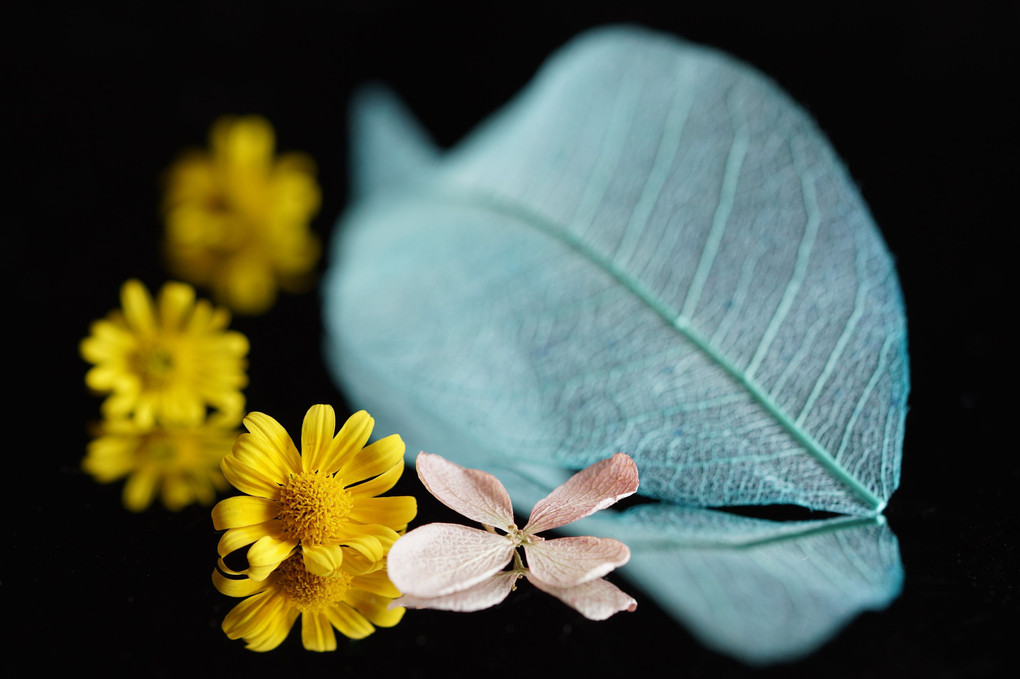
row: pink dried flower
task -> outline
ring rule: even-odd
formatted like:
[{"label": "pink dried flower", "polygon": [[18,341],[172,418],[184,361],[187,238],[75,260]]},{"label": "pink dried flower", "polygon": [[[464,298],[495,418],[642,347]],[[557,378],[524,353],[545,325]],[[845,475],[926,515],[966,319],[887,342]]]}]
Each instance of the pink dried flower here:
[{"label": "pink dried flower", "polygon": [[[475,612],[503,601],[522,575],[540,589],[556,597],[592,620],[603,620],[622,610],[635,611],[636,601],[602,577],[630,559],[630,549],[615,539],[591,537],[542,538],[538,533],[563,526],[595,513],[638,490],[638,471],[631,457],[620,453],[580,471],[534,506],[528,522],[521,530],[515,525],[510,497],[498,479],[483,471],[464,468],[437,455],[421,452],[415,461],[419,478],[431,494],[453,510],[484,525],[486,530],[456,524],[432,523],[410,531],[393,545],[388,556],[388,575],[404,596],[392,603],[396,606]],[[517,548],[523,546],[527,567],[522,562]],[[514,567],[508,571],[502,570],[513,559]]]}]

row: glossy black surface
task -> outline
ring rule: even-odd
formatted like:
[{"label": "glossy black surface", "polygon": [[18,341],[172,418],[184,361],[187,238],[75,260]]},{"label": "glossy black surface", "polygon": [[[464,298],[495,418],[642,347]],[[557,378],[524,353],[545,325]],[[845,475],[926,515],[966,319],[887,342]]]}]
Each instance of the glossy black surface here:
[{"label": "glossy black surface", "polygon": [[[1016,490],[1020,477],[1015,441],[1014,336],[1006,330],[1016,312],[1014,253],[1004,242],[1016,224],[1016,109],[1008,95],[1016,89],[1018,11],[989,3],[923,8],[779,10],[723,4],[588,3],[573,10],[507,3],[480,10],[468,4],[290,2],[285,10],[223,1],[197,6],[120,3],[103,10],[53,7],[7,18],[2,70],[5,150],[4,261],[13,308],[4,323],[16,351],[8,354],[5,465],[6,505],[0,595],[11,630],[4,635],[5,666],[21,677],[69,663],[118,675],[163,676],[322,671],[331,676],[550,676],[560,672],[618,675],[650,665],[658,676],[996,676],[1008,668],[1017,610]],[[637,592],[639,611],[594,624],[527,586],[498,607],[478,614],[409,613],[399,626],[322,656],[303,651],[297,629],[277,651],[259,656],[226,639],[218,625],[233,603],[210,586],[217,539],[206,508],[129,514],[120,506],[120,485],[98,486],[78,468],[100,400],[85,391],[77,345],[91,322],[115,306],[122,280],[137,276],[153,288],[167,279],[159,259],[159,176],[181,149],[204,144],[209,124],[221,113],[262,113],[275,124],[281,149],[307,151],[317,159],[325,202],[313,228],[327,241],[346,198],[346,103],[356,85],[375,78],[392,84],[442,145],[451,144],[520,88],[548,54],[583,28],[622,21],[640,23],[726,50],[767,73],[813,114],[847,164],[897,261],[907,306],[913,383],[900,486],[885,513],[899,541],[907,579],[903,593],[887,611],[862,615],[824,648],[796,664],[753,670],[704,648],[655,605],[654,594]],[[306,407],[319,401],[346,408],[323,366],[319,298],[284,296],[267,316],[233,321],[252,341],[248,407],[270,413],[296,434]],[[398,490],[419,495],[422,522],[450,516],[407,475]]]}]

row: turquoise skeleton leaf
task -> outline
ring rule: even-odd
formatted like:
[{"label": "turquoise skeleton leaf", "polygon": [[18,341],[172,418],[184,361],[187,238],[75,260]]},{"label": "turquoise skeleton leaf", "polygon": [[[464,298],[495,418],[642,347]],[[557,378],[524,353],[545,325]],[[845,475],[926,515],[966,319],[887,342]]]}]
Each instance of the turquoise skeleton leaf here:
[{"label": "turquoise skeleton leaf", "polygon": [[[898,484],[909,379],[903,300],[891,256],[845,168],[810,118],[767,78],[722,53],[630,26],[592,31],[561,48],[516,98],[445,154],[434,148],[392,95],[378,88],[366,90],[353,107],[354,201],[340,222],[324,296],[330,367],[350,399],[408,441],[408,451],[426,450],[500,476],[517,474],[523,488],[552,489],[556,477],[623,450],[638,463],[642,495],[659,501],[657,519],[664,525],[732,506],[792,504],[848,516],[792,532],[781,522],[760,521],[759,529],[776,537],[733,552],[742,556],[729,563],[742,582],[770,583],[815,625],[784,636],[783,625],[761,628],[760,649],[736,648],[721,622],[761,603],[752,592],[712,594],[705,567],[687,569],[683,578],[656,577],[652,556],[703,554],[709,541],[647,541],[634,548],[634,562],[623,570],[713,646],[755,663],[791,657],[816,646],[858,610],[883,607],[899,592],[901,572],[894,539],[880,514]],[[798,582],[783,578],[779,561],[807,548],[824,565]],[[723,606],[714,626],[692,596]],[[826,585],[840,597],[806,596]],[[724,525],[746,525],[729,514]]]}]

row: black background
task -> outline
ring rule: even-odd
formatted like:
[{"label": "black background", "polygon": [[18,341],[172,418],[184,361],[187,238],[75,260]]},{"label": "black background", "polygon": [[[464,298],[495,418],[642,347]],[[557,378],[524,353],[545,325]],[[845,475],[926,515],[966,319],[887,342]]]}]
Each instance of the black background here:
[{"label": "black background", "polygon": [[[2,636],[5,666],[27,676],[49,666],[153,676],[320,671],[332,676],[534,675],[651,672],[656,676],[994,676],[1005,671],[1017,607],[1014,495],[1020,476],[1015,443],[998,435],[1017,415],[1009,360],[1017,342],[1004,327],[1017,308],[1007,237],[1018,219],[1003,209],[1017,195],[1016,90],[1018,12],[1006,3],[900,4],[880,9],[766,7],[771,3],[588,3],[578,6],[506,3],[302,2],[275,7],[242,2],[105,4],[105,9],[50,7],[5,18],[2,71],[6,165],[3,258],[9,304],[5,465],[6,505],[0,595],[9,630]],[[619,21],[643,24],[728,51],[767,73],[813,114],[848,166],[897,260],[909,321],[912,385],[901,485],[885,513],[899,541],[906,575],[903,593],[885,612],[862,614],[821,650],[798,663],[756,670],[705,649],[640,591],[638,611],[595,624],[525,585],[497,608],[470,615],[411,611],[400,625],[321,656],[302,650],[297,628],[278,650],[260,656],[225,638],[218,625],[235,600],[217,594],[210,582],[217,539],[206,508],[128,514],[120,504],[121,483],[100,487],[80,471],[89,421],[97,417],[99,399],[85,392],[77,344],[92,321],[116,306],[121,282],[135,276],[154,289],[168,279],[159,257],[159,175],[183,148],[205,145],[209,124],[223,113],[260,113],[275,123],[280,150],[302,150],[316,157],[325,202],[313,226],[327,243],[346,198],[346,106],[354,87],[369,80],[384,80],[400,93],[442,146],[451,144],[523,86],[546,56],[582,29]],[[307,406],[323,401],[347,409],[323,367],[319,297],[285,295],[267,315],[232,322],[251,339],[248,408],[270,413],[295,433]],[[419,495],[420,523],[447,516],[408,473],[397,490]]]}]

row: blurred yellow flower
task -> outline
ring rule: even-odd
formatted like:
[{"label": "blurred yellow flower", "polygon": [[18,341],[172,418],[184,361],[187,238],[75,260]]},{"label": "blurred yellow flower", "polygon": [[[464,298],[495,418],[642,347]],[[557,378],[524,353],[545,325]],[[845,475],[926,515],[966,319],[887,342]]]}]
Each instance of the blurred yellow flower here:
[{"label": "blurred yellow flower", "polygon": [[229,485],[220,470],[220,463],[224,455],[229,452],[237,435],[236,424],[215,417],[205,424],[192,427],[144,427],[127,418],[103,422],[99,435],[89,443],[82,466],[97,482],[108,483],[127,477],[123,493],[123,503],[130,511],[146,510],[158,493],[167,509],[176,511],[192,503],[212,504],[217,492],[225,491]]},{"label": "blurred yellow flower", "polygon": [[262,582],[284,561],[299,552],[305,568],[316,575],[327,577],[343,572],[356,575],[376,571],[394,542],[416,514],[416,499],[409,496],[378,497],[396,484],[403,471],[404,444],[399,435],[391,435],[366,446],[375,421],[364,411],[353,414],[335,435],[335,412],[330,405],[314,405],[306,412],[301,434],[302,451],[300,455],[287,431],[274,419],[260,412],[251,412],[243,421],[249,433],[241,434],[222,464],[223,473],[236,488],[247,494],[221,500],[211,511],[215,530],[226,530],[217,546],[221,559],[235,551],[249,546],[247,553],[248,568],[242,574]]},{"label": "blurred yellow flower", "polygon": [[241,313],[259,314],[273,305],[278,287],[294,292],[309,289],[322,245],[308,225],[320,207],[320,192],[315,177],[315,163],[305,154],[291,153],[274,158],[274,130],[264,118],[251,116],[238,118],[223,117],[211,129],[210,150],[186,153],[168,170],[164,201],[166,228],[165,248],[170,268],[184,280],[212,289],[215,300]]},{"label": "blurred yellow flower", "polygon": [[353,575],[342,571],[328,578],[308,572],[299,553],[288,557],[266,580],[230,577],[241,575],[232,571],[216,569],[212,575],[214,585],[224,595],[247,598],[236,605],[224,619],[221,627],[230,639],[244,638],[250,651],[268,651],[274,649],[286,638],[297,618],[302,617],[302,641],[305,648],[314,651],[333,651],[337,646],[333,628],[350,638],[361,639],[372,633],[375,626],[390,627],[402,620],[405,609],[399,606],[389,611],[389,603],[400,594],[388,579],[383,562],[372,573]]},{"label": "blurred yellow flower", "polygon": [[122,310],[115,310],[91,325],[91,334],[80,343],[82,358],[95,365],[86,374],[86,385],[97,392],[109,394],[101,406],[105,418],[132,418],[139,427],[147,428],[156,424],[197,426],[206,420],[208,406],[218,410],[221,416],[235,424],[240,421],[244,406],[244,398],[240,390],[247,384],[245,357],[249,347],[247,338],[239,332],[226,330],[231,315],[225,309],[215,308],[206,300],[196,300],[193,287],[180,283],[166,283],[155,302],[143,284],[136,280],[129,280],[121,288]]}]

